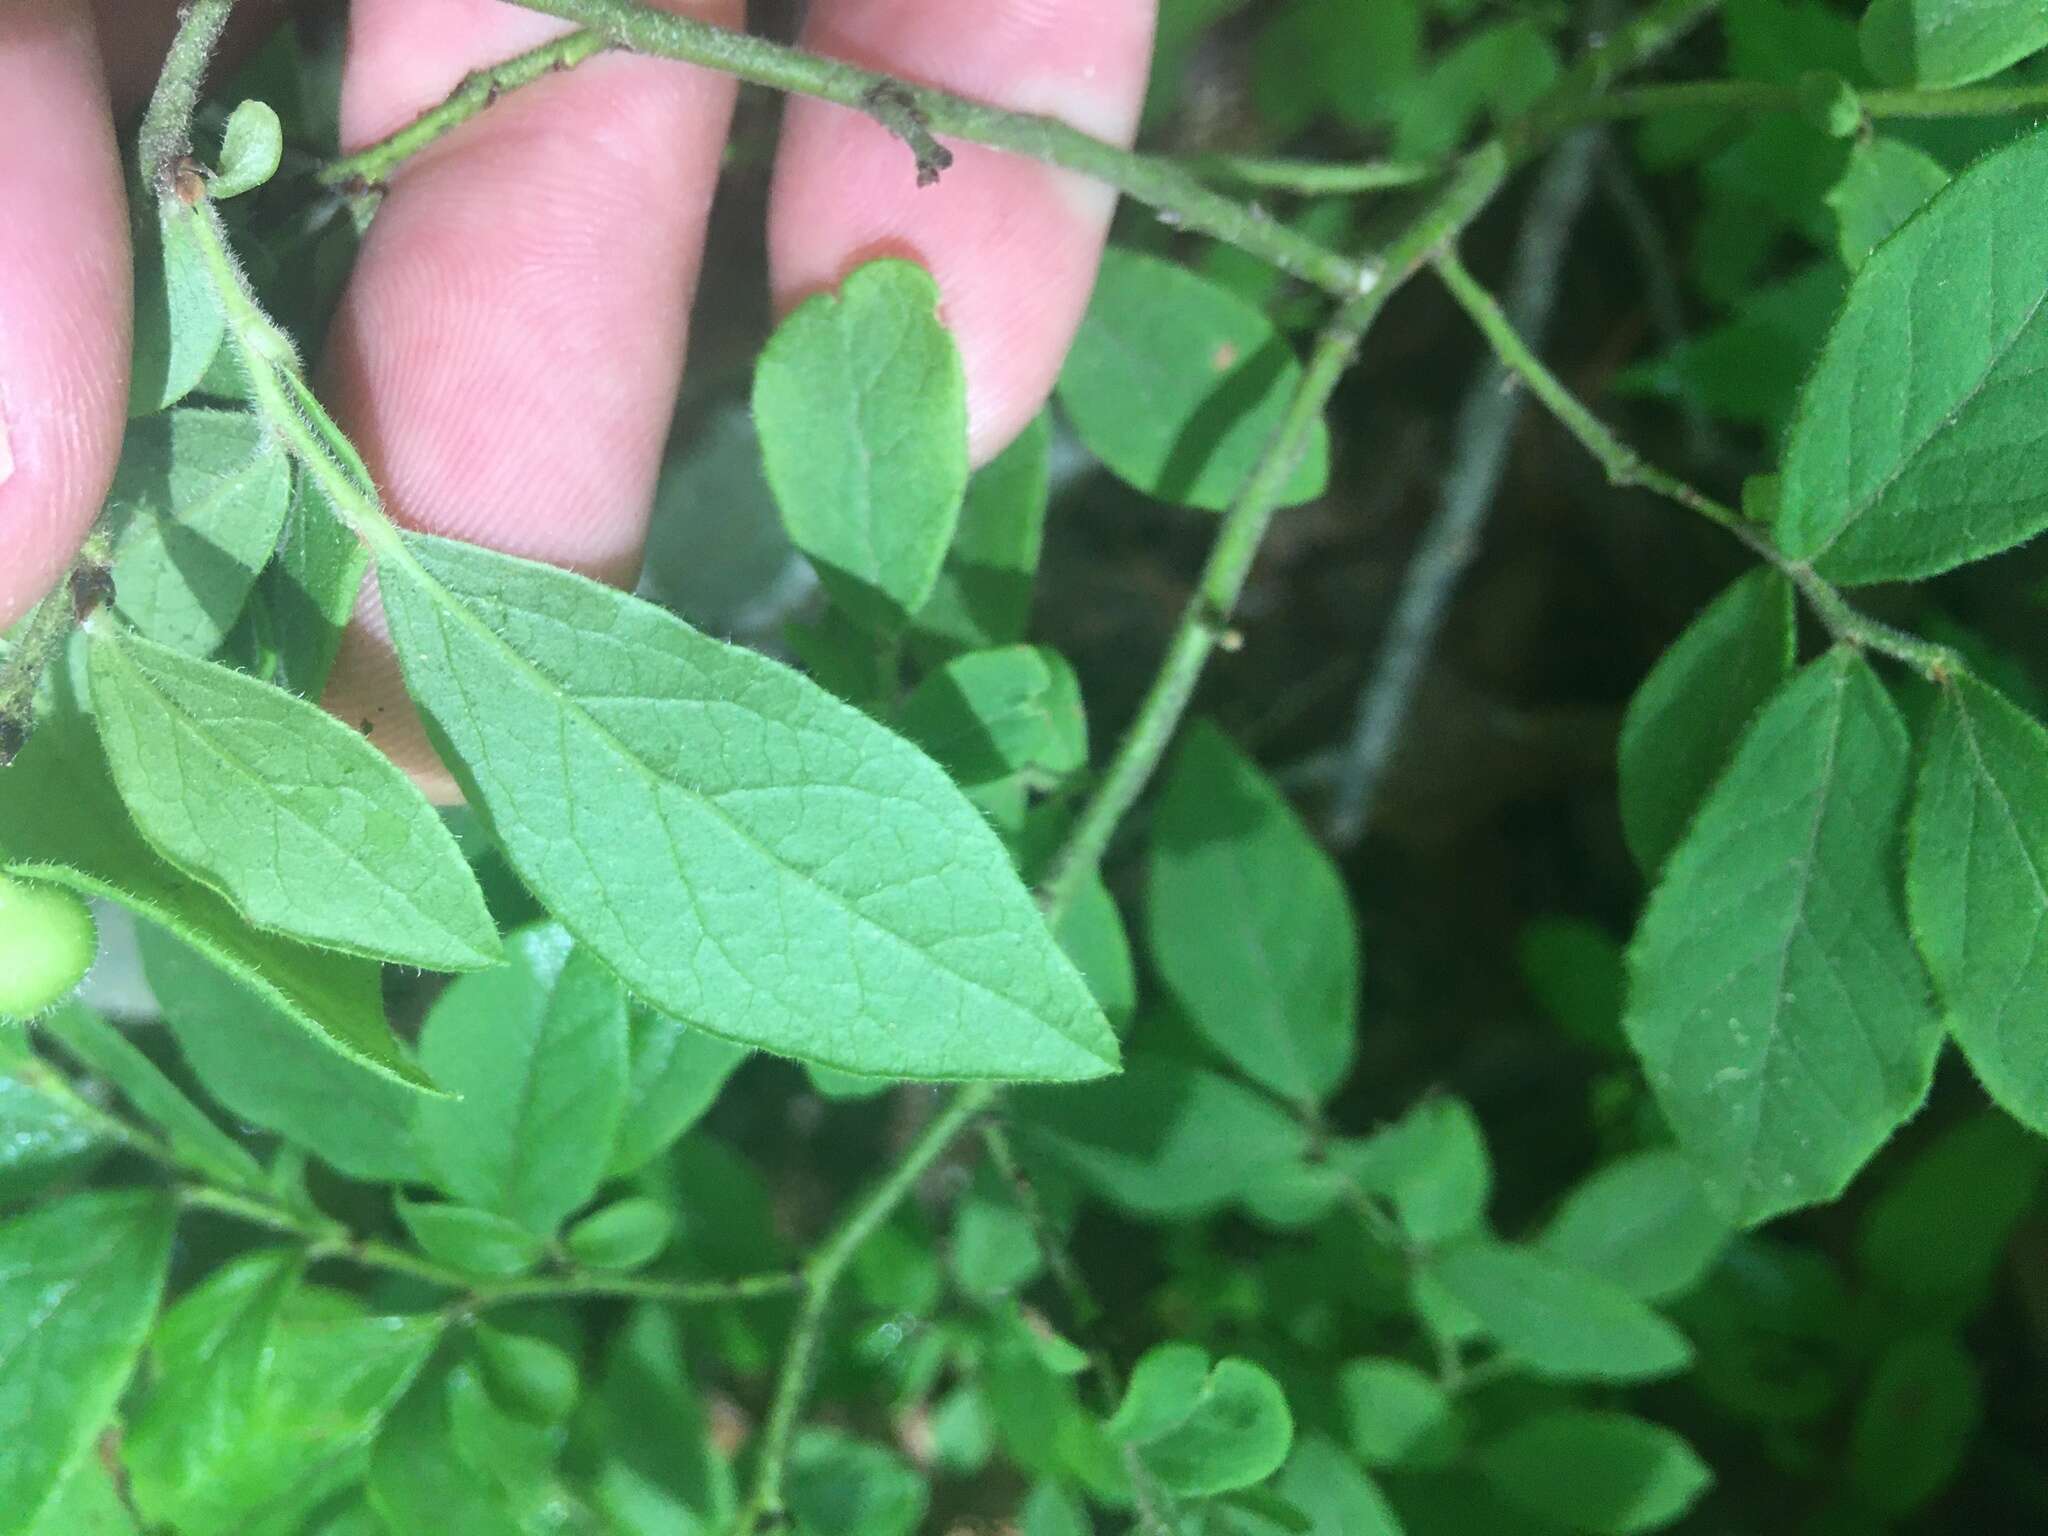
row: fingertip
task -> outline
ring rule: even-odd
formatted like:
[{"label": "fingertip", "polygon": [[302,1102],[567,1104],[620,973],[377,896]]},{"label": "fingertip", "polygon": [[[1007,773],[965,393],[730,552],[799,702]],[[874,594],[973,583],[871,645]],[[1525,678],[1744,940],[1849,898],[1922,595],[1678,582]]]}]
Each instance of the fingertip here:
[{"label": "fingertip", "polygon": [[122,174],[98,58],[86,12],[73,0],[17,0],[0,11],[0,96],[15,121],[36,124],[35,142],[0,156],[0,435],[0,629],[15,622],[56,582],[95,517],[111,482],[125,422],[132,297]]},{"label": "fingertip", "polygon": [[[869,117],[813,99],[791,103],[770,210],[771,277],[778,304],[786,307],[839,283],[850,269],[879,256],[900,256],[926,265],[940,285],[944,315],[960,345],[969,385],[971,447],[977,464],[993,458],[1035,417],[1049,394],[1086,307],[1115,201],[1109,188],[1053,166],[954,141],[955,162],[933,186],[919,188],[911,152]],[[969,8],[944,0],[826,0],[815,8],[805,45],[873,68],[1025,112],[1055,116],[1098,136],[1126,144],[1134,135],[1149,66],[1155,15],[1154,0],[996,0]]]}]

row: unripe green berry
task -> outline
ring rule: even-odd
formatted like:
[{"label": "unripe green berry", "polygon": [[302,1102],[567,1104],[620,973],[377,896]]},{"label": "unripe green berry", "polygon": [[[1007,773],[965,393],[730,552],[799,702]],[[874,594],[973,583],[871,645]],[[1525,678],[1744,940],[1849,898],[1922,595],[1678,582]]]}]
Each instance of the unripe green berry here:
[{"label": "unripe green berry", "polygon": [[0,1019],[30,1019],[65,998],[81,982],[96,956],[97,934],[90,911],[72,892],[51,885],[19,881],[0,874]]}]

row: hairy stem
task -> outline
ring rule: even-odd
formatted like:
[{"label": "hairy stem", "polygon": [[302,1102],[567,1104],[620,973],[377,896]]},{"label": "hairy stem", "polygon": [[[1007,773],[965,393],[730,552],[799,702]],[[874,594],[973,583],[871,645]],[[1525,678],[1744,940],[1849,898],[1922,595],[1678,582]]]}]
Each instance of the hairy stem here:
[{"label": "hairy stem", "polygon": [[397,166],[488,109],[503,95],[557,72],[569,70],[612,46],[603,34],[585,29],[560,37],[497,65],[470,73],[444,101],[376,143],[327,163],[317,175],[321,183],[344,191],[379,192]]},{"label": "hairy stem", "polygon": [[1358,264],[1272,219],[1260,209],[1217,193],[1176,162],[1131,151],[1087,134],[1057,119],[1007,111],[982,102],[918,85],[701,20],[625,0],[512,0],[523,7],[571,21],[621,48],[702,66],[778,91],[822,99],[873,117],[879,105],[934,134],[985,145],[1070,169],[1101,181],[1169,216],[1176,224],[1237,246],[1331,293],[1348,296],[1359,291],[1368,276]]},{"label": "hairy stem", "polygon": [[1963,669],[1959,658],[1946,648],[1928,643],[1861,613],[1809,566],[1784,556],[1760,528],[1734,510],[1647,461],[1600,420],[1541,362],[1489,292],[1472,276],[1451,250],[1439,252],[1434,263],[1445,285],[1491,345],[1501,362],[1518,377],[1577,441],[1600,463],[1610,484],[1620,488],[1640,488],[1680,505],[1727,530],[1761,559],[1786,574],[1836,640],[1892,658],[1936,682]]},{"label": "hairy stem", "polygon": [[161,185],[172,163],[191,150],[190,131],[204,77],[236,0],[195,0],[186,8],[154,90],[139,133],[140,164],[144,180]]},{"label": "hairy stem", "polygon": [[[1481,529],[1498,493],[1523,400],[1504,364],[1489,356],[1474,376],[1459,414],[1450,469],[1445,478],[1439,507],[1413,556],[1379,653],[1358,703],[1353,730],[1337,771],[1330,820],[1331,838],[1338,847],[1350,847],[1360,838],[1455,591],[1477,552]],[[1592,190],[1594,164],[1601,150],[1597,131],[1581,129],[1554,152],[1537,183],[1517,243],[1510,302],[1517,328],[1539,339],[1548,328],[1570,235]]]}]

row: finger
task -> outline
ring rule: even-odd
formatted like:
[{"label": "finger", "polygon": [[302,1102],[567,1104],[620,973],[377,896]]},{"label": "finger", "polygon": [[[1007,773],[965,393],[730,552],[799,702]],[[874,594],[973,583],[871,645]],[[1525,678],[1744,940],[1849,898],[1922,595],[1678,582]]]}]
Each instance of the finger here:
[{"label": "finger", "polygon": [[[931,269],[942,291],[945,316],[961,344],[969,385],[972,446],[978,463],[1000,451],[1043,406],[1087,303],[1115,199],[1108,188],[1043,164],[955,142],[956,162],[932,188],[918,188],[911,152],[868,117],[812,99],[790,105],[771,208],[771,265],[777,302],[787,305],[839,282],[851,267],[879,255],[906,255]],[[808,46],[884,72],[1024,111],[1056,116],[1092,134],[1128,144],[1142,104],[1155,19],[1151,0],[819,0],[804,39]]]},{"label": "finger", "polygon": [[[326,372],[332,399],[403,524],[624,582],[634,573],[682,367],[688,314],[734,93],[729,79],[670,62],[605,55],[515,93],[401,170],[371,229],[335,326]],[[562,27],[496,0],[354,0],[343,102],[344,139],[354,146],[379,138],[442,99],[467,72],[537,45]],[[369,721],[379,745],[427,779],[434,763],[400,688],[371,604],[344,644],[327,702],[348,721]],[[738,18],[738,0],[670,0],[676,9],[726,22]]]},{"label": "finger", "polygon": [[124,193],[100,65],[85,8],[75,0],[10,0],[0,7],[0,98],[10,122],[35,125],[33,136],[17,136],[0,159],[0,628],[13,623],[55,583],[97,512],[110,484],[124,425],[132,297]]}]

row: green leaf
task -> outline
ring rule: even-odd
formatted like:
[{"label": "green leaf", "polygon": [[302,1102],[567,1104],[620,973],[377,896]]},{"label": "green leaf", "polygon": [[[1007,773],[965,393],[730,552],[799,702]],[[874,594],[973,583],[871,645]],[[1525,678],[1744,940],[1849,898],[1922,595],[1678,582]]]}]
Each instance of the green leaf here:
[{"label": "green leaf", "polygon": [[26,1530],[26,1536],[137,1536],[137,1527],[114,1484],[109,1470],[99,1458],[90,1456],[78,1460],[43,1507],[38,1518]]},{"label": "green leaf", "polygon": [[881,1447],[858,1441],[828,1428],[810,1428],[798,1435],[788,1468],[787,1499],[797,1536],[843,1536],[856,1531],[862,1536],[908,1536],[919,1527],[929,1498],[924,1483],[906,1463]]},{"label": "green leaf", "polygon": [[1913,926],[1949,1016],[1949,1027],[1994,1101],[2034,1130],[2048,1133],[2048,958],[2040,943],[2048,925],[2048,731],[1989,686],[1965,675],[1949,679],[1928,732],[1913,815],[1906,887]]},{"label": "green leaf", "polygon": [[176,404],[196,387],[209,368],[225,337],[226,323],[206,261],[187,217],[166,215],[154,188],[130,178],[131,233],[134,252],[135,300],[128,411],[131,418],[148,416]]},{"label": "green leaf", "polygon": [[497,933],[469,867],[435,810],[396,766],[357,733],[305,701],[248,676],[111,629],[100,629],[91,641],[92,695],[113,776],[141,832],[167,859],[220,892],[255,925],[361,955],[434,970],[472,970],[494,962],[499,952]]},{"label": "green leaf", "polygon": [[484,1383],[495,1400],[513,1414],[541,1424],[561,1423],[575,1406],[580,1388],[576,1362],[567,1351],[542,1339],[485,1324],[477,1324],[470,1335]]},{"label": "green leaf", "polygon": [[1019,1536],[1094,1536],[1084,1504],[1055,1483],[1043,1482],[1035,1487],[1019,1513],[1017,1523]]},{"label": "green leaf", "polygon": [[1337,1384],[1352,1450],[1367,1466],[1431,1469],[1443,1466],[1456,1454],[1462,1434],[1457,1408],[1445,1389],[1432,1377],[1403,1360],[1370,1358],[1351,1361],[1338,1373]]},{"label": "green leaf", "polygon": [[0,1536],[18,1536],[34,1527],[41,1509],[90,1450],[112,1413],[146,1339],[163,1287],[174,1227],[174,1209],[160,1195],[139,1190],[70,1195],[0,1225],[0,1421],[9,1427],[0,1449]]},{"label": "green leaf", "polygon": [[710,1109],[729,1077],[748,1056],[746,1050],[637,1003],[630,1006],[626,1097],[607,1172],[616,1177],[634,1172],[670,1146]]},{"label": "green leaf", "polygon": [[264,185],[277,173],[283,154],[283,130],[276,111],[262,100],[243,100],[233,111],[226,126],[219,166],[209,186],[212,199],[229,200]]},{"label": "green leaf", "polygon": [[898,724],[903,734],[927,752],[964,787],[981,786],[1022,774],[1034,787],[1051,788],[1086,766],[1088,750],[1086,723],[1079,683],[1067,662],[1053,650],[1021,645],[958,655],[922,681],[904,705]]},{"label": "green leaf", "polygon": [[353,613],[369,560],[368,551],[334,512],[326,494],[310,475],[301,475],[288,511],[274,562],[266,573],[264,590],[279,629],[279,682],[306,698],[319,700],[325,688],[346,624]]},{"label": "green leaf", "polygon": [[627,1199],[607,1206],[576,1223],[565,1236],[564,1249],[575,1262],[596,1269],[630,1271],[647,1265],[667,1247],[674,1233],[675,1221],[669,1210],[657,1202],[645,1199]]},{"label": "green leaf", "polygon": [[421,1035],[421,1061],[452,1097],[419,1104],[417,1126],[420,1149],[441,1187],[462,1201],[546,1236],[595,1193],[610,1163],[613,1139],[625,1105],[629,1030],[626,998],[615,977],[556,926],[523,930],[511,937],[503,965],[456,981],[435,1003]]},{"label": "green leaf", "polygon": [[[1315,1434],[1303,1437],[1275,1480],[1269,1513],[1234,1508],[1222,1517],[1223,1528],[1237,1536],[1384,1536],[1403,1536],[1402,1522],[1376,1483],[1331,1441]],[[1278,1518],[1281,1509],[1290,1510],[1296,1518],[1285,1522]]]},{"label": "green leaf", "polygon": [[1850,1441],[1851,1485],[1876,1509],[1890,1518],[1904,1517],[1926,1504],[1956,1479],[1983,1412],[1979,1367],[1954,1337],[1939,1332],[1896,1339],[1884,1353],[1856,1410]]},{"label": "green leaf", "polygon": [[276,546],[292,495],[293,475],[288,456],[251,416],[242,412],[186,408],[139,420],[129,427],[105,513],[114,536],[113,567],[116,612],[145,636],[181,651],[203,656],[217,649],[243,610],[250,591]]},{"label": "green leaf", "polygon": [[1687,1293],[1705,1276],[1733,1236],[1727,1221],[1711,1206],[1697,1172],[1678,1151],[1659,1148],[1629,1154],[1600,1169],[1569,1193],[1538,1239],[1538,1246],[1554,1257],[1606,1278],[1640,1300],[1659,1303]]},{"label": "green leaf", "polygon": [[1854,653],[1840,649],[1806,668],[1765,707],[1666,868],[1631,947],[1632,996],[1626,1026],[1660,1104],[1716,1202],[1747,1224],[1834,1196],[1925,1096],[1942,1033],[1899,909],[1895,851],[1908,774],[1909,739],[1881,682]]},{"label": "green leaf", "polygon": [[406,1084],[426,1085],[391,1034],[384,1014],[377,966],[253,929],[227,903],[165,864],[133,831],[89,722],[77,711],[67,684],[63,707],[44,714],[28,747],[11,767],[0,771],[0,865],[5,872],[45,880],[114,902],[185,940],[280,1007],[324,1046]]},{"label": "green leaf", "polygon": [[113,1145],[96,1121],[56,1074],[28,1048],[26,1031],[0,1029],[0,1209],[22,1203],[62,1180],[81,1174]]},{"label": "green leaf", "polygon": [[1394,100],[1394,154],[1404,160],[1427,160],[1450,156],[1482,116],[1496,124],[1506,122],[1536,103],[1561,73],[1557,52],[1538,25],[1525,19],[1474,30],[1436,60],[1425,74],[1410,79]]},{"label": "green leaf", "polygon": [[1294,1119],[1257,1093],[1223,1076],[1162,1058],[1133,1056],[1121,1077],[1104,1084],[1020,1094],[1013,1106],[1030,1141],[1097,1193],[1140,1214],[1177,1219],[1220,1208],[1239,1198],[1269,1168],[1300,1159],[1308,1137]]},{"label": "green leaf", "polygon": [[1148,883],[1148,931],[1153,957],[1163,978],[1203,1037],[1250,1078],[1296,1101],[1319,1102],[1343,1082],[1354,1057],[1359,978],[1357,931],[1342,878],[1274,785],[1213,726],[1197,722],[1179,748],[1153,820]]},{"label": "green leaf", "polygon": [[1632,699],[1624,719],[1619,744],[1620,809],[1631,852],[1644,872],[1657,872],[1681,840],[1753,716],[1794,671],[1796,639],[1795,612],[1790,582],[1773,570],[1761,568],[1737,580],[1697,617],[1654,667]]},{"label": "green leaf", "polygon": [[195,950],[164,933],[146,929],[138,935],[145,973],[165,1020],[198,1081],[232,1114],[310,1150],[347,1177],[370,1182],[409,1183],[426,1179],[411,1136],[417,1093],[313,1040],[280,1009]]},{"label": "green leaf", "polygon": [[793,541],[816,565],[836,601],[872,627],[896,630],[930,598],[953,536],[969,476],[965,373],[951,336],[938,316],[939,290],[929,273],[909,262],[886,260],[862,266],[847,277],[839,293],[815,295],[786,318],[761,354],[752,397],[767,475]]},{"label": "green leaf", "polygon": [[1536,1375],[1552,1380],[1624,1382],[1653,1379],[1681,1371],[1692,1361],[1692,1348],[1673,1326],[1613,1283],[1531,1249],[1475,1238],[1434,1255],[1423,1272],[1425,1279],[1467,1310],[1504,1351]]},{"label": "green leaf", "polygon": [[368,1485],[370,1502],[392,1532],[433,1531],[438,1536],[551,1536],[576,1528],[567,1524],[573,1507],[554,1472],[560,1432],[520,1419],[496,1406],[474,1366],[466,1362],[443,1369],[438,1367],[422,1375],[391,1415],[371,1454]]},{"label": "green leaf", "polygon": [[1993,75],[2048,46],[2048,14],[2029,0],[1872,0],[1858,34],[1863,56],[1878,79],[1888,84],[1942,87],[1961,85]]},{"label": "green leaf", "polygon": [[1558,916],[1534,918],[1521,930],[1516,950],[1523,982],[1542,1011],[1576,1041],[1604,1053],[1623,1054],[1627,1046],[1620,1027],[1626,992],[1626,971],[1622,948],[1606,928],[1587,919]]},{"label": "green leaf", "polygon": [[1086,1078],[1114,1069],[1117,1043],[1081,979],[1058,951],[993,832],[929,759],[777,663],[712,641],[658,610],[566,573],[445,541],[411,537],[381,564],[383,596],[412,693],[425,707],[516,869],[554,913],[651,1005],[726,1037],[862,1074],[934,1078]]},{"label": "green leaf", "polygon": [[2032,1206],[2048,1163],[2048,1142],[2029,1134],[2002,1115],[1986,1111],[1949,1128],[1914,1157],[1871,1202],[1863,1215],[1856,1252],[1862,1272],[1895,1311],[1956,1322],[1975,1316],[1986,1305],[2004,1267],[2015,1232]]},{"label": "green leaf", "polygon": [[1169,1428],[1146,1439],[1137,1450],[1146,1467],[1171,1492],[1186,1497],[1208,1497],[1251,1486],[1272,1474],[1285,1460],[1293,1439],[1293,1420],[1281,1389],[1271,1375],[1248,1360],[1226,1357],[1207,1374],[1189,1412]]},{"label": "green leaf", "polygon": [[1434,1245],[1475,1230],[1482,1224],[1493,1181],[1483,1131],[1469,1106],[1454,1097],[1426,1100],[1397,1122],[1362,1142],[1350,1142],[1331,1147],[1330,1161],[1367,1190],[1390,1200],[1405,1234],[1417,1245]]},{"label": "green leaf", "polygon": [[1480,1451],[1478,1464],[1499,1493],[1544,1518],[1596,1536],[1625,1536],[1660,1529],[1680,1519],[1712,1483],[1712,1473],[1680,1436],[1663,1427],[1620,1412],[1561,1410],[1534,1415],[1511,1428]]},{"label": "green leaf", "polygon": [[2048,482],[2037,380],[2048,359],[2048,228],[2038,217],[2039,188],[2048,177],[2048,128],[1978,161],[1873,254],[1854,277],[1848,300],[1804,389],[1785,449],[1777,541],[1788,556],[1813,563],[1825,578],[1847,584],[1923,578],[2012,547],[2048,527]]},{"label": "green leaf", "polygon": [[1949,183],[1949,170],[1925,152],[1899,139],[1878,136],[1853,148],[1847,171],[1824,198],[1838,222],[1838,249],[1845,264],[1853,271],[1862,266],[1872,252]]},{"label": "green leaf", "polygon": [[[1272,441],[1301,380],[1300,364],[1289,346],[1263,314],[1230,292],[1171,262],[1116,246],[1107,253],[1089,309],[1059,382],[1059,399],[1084,443],[1117,477],[1158,500],[1214,511],[1230,506]],[[1320,423],[1282,500],[1287,506],[1320,497],[1328,480],[1329,446]]]},{"label": "green leaf", "polygon": [[494,1213],[452,1203],[415,1202],[400,1196],[395,1200],[396,1215],[414,1241],[427,1256],[466,1274],[488,1279],[512,1278],[530,1271],[542,1255],[545,1239],[517,1223]]},{"label": "green leaf", "polygon": [[731,1473],[716,1447],[703,1404],[688,1375],[688,1358],[677,1309],[645,1303],[634,1309],[610,1342],[601,1387],[591,1408],[610,1458],[598,1473],[593,1493],[594,1503],[619,1526],[619,1536],[704,1536],[727,1529],[735,1500]]},{"label": "green leaf", "polygon": [[1008,646],[1026,639],[1050,491],[1050,415],[1043,412],[1004,453],[974,475],[969,483],[953,542],[929,599],[917,615],[910,643],[914,656],[930,665],[960,652]]},{"label": "green leaf", "polygon": [[296,1252],[272,1250],[249,1255],[218,1271],[168,1312],[152,1346],[154,1385],[132,1427],[125,1447],[137,1504],[154,1523],[173,1525],[184,1536],[286,1536],[303,1530],[313,1511],[364,1475],[370,1440],[432,1351],[441,1326],[435,1315],[375,1316],[343,1293],[298,1285],[303,1258]]},{"label": "green leaf", "polygon": [[257,1189],[264,1187],[265,1175],[251,1154],[210,1120],[158,1067],[119,1030],[81,1004],[73,1002],[60,1009],[43,1023],[44,1030],[60,1042],[82,1065],[118,1090],[142,1119],[157,1129],[180,1162],[210,1181],[230,1188]]},{"label": "green leaf", "polygon": [[1182,1424],[1194,1413],[1210,1377],[1213,1362],[1207,1351],[1189,1342],[1172,1342],[1153,1347],[1134,1365],[1122,1400],[1104,1428],[1111,1437],[1127,1444],[1141,1445],[1161,1437]]},{"label": "green leaf", "polygon": [[976,1296],[991,1297],[1019,1291],[1043,1271],[1045,1261],[1032,1220],[1014,1204],[978,1196],[962,1202],[953,1225],[950,1257],[953,1272],[962,1289]]},{"label": "green leaf", "polygon": [[1117,902],[1098,873],[1083,878],[1058,920],[1055,932],[1058,943],[1087,981],[1092,994],[1116,1030],[1122,1031],[1135,1013],[1138,1005],[1137,977],[1129,940]]}]

